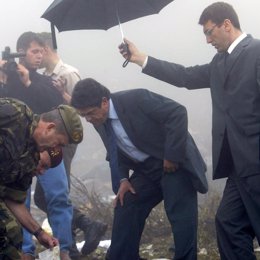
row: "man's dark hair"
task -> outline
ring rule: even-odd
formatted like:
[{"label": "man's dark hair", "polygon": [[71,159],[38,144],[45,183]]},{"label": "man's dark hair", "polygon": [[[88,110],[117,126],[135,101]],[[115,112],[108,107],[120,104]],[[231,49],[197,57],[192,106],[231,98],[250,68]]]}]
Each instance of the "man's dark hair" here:
[{"label": "man's dark hair", "polygon": [[34,41],[40,45],[40,46],[44,47],[44,42],[36,33],[29,31],[30,32],[25,32],[18,38],[16,46],[16,50],[19,51],[21,49],[23,49],[25,52],[29,48],[31,43]]},{"label": "man's dark hair", "polygon": [[83,108],[94,107],[100,107],[102,102],[102,100],[105,96],[109,101],[110,97],[110,91],[104,86],[95,80],[91,78],[87,78],[77,82],[74,88],[72,93],[71,104],[74,107],[79,109]]},{"label": "man's dark hair", "polygon": [[205,24],[210,20],[216,24],[219,25],[224,22],[225,18],[226,19],[230,20],[234,27],[240,30],[240,25],[238,16],[234,9],[230,4],[223,2],[217,2],[210,5],[206,8],[205,8],[200,17],[199,22],[200,26]]},{"label": "man's dark hair", "polygon": [[52,49],[52,50],[56,52],[56,50],[55,50],[53,45],[52,34],[49,32],[40,32],[42,33],[37,33],[37,35],[41,38],[45,45],[46,46],[47,46]]}]

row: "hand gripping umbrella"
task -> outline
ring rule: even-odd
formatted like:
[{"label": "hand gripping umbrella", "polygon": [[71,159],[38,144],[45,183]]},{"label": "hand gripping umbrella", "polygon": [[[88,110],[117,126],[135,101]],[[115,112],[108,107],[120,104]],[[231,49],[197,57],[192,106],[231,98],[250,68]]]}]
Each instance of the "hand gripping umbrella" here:
[{"label": "hand gripping umbrella", "polygon": [[123,39],[124,37],[121,24],[125,22],[149,15],[159,13],[161,9],[174,0],[54,0],[41,17],[46,19],[51,22],[52,34],[53,38],[54,48],[57,48],[55,34],[55,30],[54,25],[60,33],[61,31],[98,29],[107,30],[115,25],[119,25],[122,37]]}]

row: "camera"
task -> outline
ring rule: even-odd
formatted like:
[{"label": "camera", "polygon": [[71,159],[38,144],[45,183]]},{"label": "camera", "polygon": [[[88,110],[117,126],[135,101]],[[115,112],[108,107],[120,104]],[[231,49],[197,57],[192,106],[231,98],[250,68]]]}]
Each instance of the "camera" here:
[{"label": "camera", "polygon": [[6,60],[7,62],[4,64],[2,69],[8,76],[14,74],[12,73],[17,73],[17,63],[15,62],[15,58],[24,57],[27,55],[24,53],[11,53],[11,51],[10,47],[5,47],[5,49],[6,50],[2,51],[2,60]]}]

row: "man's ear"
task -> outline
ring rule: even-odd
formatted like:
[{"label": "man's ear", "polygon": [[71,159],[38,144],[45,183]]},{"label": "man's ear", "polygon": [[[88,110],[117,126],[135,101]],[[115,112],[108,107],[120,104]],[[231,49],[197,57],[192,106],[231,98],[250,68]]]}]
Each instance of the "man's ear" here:
[{"label": "man's ear", "polygon": [[232,26],[232,24],[230,20],[229,19],[225,19],[223,23],[225,27],[225,30],[229,32],[231,30]]},{"label": "man's ear", "polygon": [[102,104],[105,105],[109,104],[109,99],[106,97],[102,97]]},{"label": "man's ear", "polygon": [[48,122],[46,128],[48,131],[52,130],[56,128],[56,124],[52,122]]},{"label": "man's ear", "polygon": [[109,100],[105,97],[103,97],[102,100],[101,104],[101,108],[103,108],[107,110],[109,109]]},{"label": "man's ear", "polygon": [[49,46],[44,46],[43,50],[44,50],[45,53],[48,53],[50,50]]}]

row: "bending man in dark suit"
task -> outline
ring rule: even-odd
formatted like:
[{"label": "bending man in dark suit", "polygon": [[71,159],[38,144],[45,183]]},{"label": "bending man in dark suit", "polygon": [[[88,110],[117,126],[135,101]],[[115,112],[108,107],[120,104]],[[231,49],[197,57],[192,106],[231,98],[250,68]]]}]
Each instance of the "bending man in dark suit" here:
[{"label": "bending man in dark suit", "polygon": [[[185,68],[184,66],[155,59],[140,52],[131,42],[127,41],[131,55],[131,61],[143,66],[143,72],[149,75],[179,87],[185,87],[189,89],[210,88],[213,106],[213,179],[228,177],[223,197],[216,215],[216,223],[218,242],[221,258],[227,260],[236,260],[240,259],[247,260],[256,259],[253,250],[253,240],[256,236],[260,244],[260,175],[259,152],[260,118],[260,41],[255,39],[241,31],[238,16],[231,5],[221,2],[217,2],[207,7],[203,12],[198,22],[203,26],[203,31],[208,42],[217,49],[217,53],[209,64]],[[126,53],[121,52],[126,58]]]},{"label": "bending man in dark suit", "polygon": [[[109,90],[93,79],[85,79],[78,82],[73,90],[71,103],[82,117],[94,125],[101,136],[108,152],[114,189],[117,194],[110,251],[107,260],[139,260],[139,244],[146,219],[153,208],[164,199],[166,213],[171,224],[176,248],[175,259],[196,259],[197,243],[197,190],[203,193],[207,192],[207,183],[205,175],[206,166],[194,142],[187,129],[187,115],[185,107],[170,99],[144,89],[138,89],[119,92],[111,94]],[[119,190],[116,190],[115,177],[120,181]],[[113,153],[112,147],[116,143],[117,153]],[[130,170],[133,170],[132,176],[128,175]]]}]

